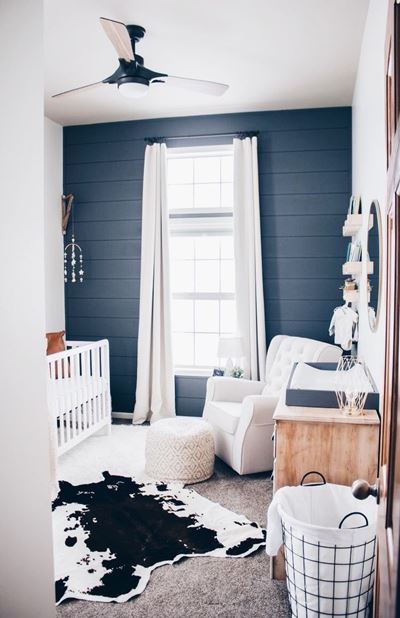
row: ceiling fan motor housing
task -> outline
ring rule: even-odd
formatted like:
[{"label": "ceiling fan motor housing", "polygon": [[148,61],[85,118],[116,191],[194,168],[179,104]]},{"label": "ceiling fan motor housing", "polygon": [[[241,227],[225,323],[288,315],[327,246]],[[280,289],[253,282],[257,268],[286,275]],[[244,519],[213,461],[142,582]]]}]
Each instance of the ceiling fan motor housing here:
[{"label": "ceiling fan motor housing", "polygon": [[129,83],[135,83],[142,84],[146,86],[149,86],[149,80],[143,77],[136,75],[134,76],[128,76],[120,77],[117,81],[118,87],[119,87],[124,84]]}]

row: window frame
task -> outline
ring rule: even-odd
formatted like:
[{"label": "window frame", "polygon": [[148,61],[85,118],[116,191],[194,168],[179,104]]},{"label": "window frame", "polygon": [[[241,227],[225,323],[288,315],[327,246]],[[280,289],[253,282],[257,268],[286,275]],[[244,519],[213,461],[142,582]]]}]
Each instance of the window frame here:
[{"label": "window frame", "polygon": [[[169,236],[195,237],[215,235],[219,237],[225,235],[233,238],[233,203],[231,207],[211,207],[169,208]],[[231,157],[233,162],[233,144],[225,144],[221,145],[195,146],[167,148],[167,160],[174,159],[179,159],[221,156],[225,155]],[[224,300],[231,300],[236,301],[236,292],[171,292],[171,298],[185,300],[216,300],[220,302]],[[196,365],[190,366],[174,365],[174,376],[211,376],[214,367]],[[195,338],[196,331],[194,323],[191,333]],[[167,174],[167,192],[169,186],[177,183],[169,183]],[[193,184],[193,188],[196,183],[193,176]],[[221,263],[221,256],[217,262]],[[223,336],[223,333],[219,332],[219,336]],[[171,325],[171,334],[174,332]],[[222,184],[221,178],[218,183]],[[233,184],[233,178],[230,184]]]}]

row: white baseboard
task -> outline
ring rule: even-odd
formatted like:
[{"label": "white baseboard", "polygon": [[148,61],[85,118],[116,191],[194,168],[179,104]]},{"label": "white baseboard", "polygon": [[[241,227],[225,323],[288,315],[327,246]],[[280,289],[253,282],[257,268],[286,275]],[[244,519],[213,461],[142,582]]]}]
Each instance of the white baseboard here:
[{"label": "white baseboard", "polygon": [[132,412],[112,412],[112,418],[117,418],[121,419],[132,420],[133,414]]}]

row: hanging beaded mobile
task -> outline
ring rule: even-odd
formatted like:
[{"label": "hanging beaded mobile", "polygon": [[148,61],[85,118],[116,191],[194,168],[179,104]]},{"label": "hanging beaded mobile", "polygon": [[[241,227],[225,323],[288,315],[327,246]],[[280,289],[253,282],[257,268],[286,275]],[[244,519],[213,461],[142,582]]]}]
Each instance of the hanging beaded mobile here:
[{"label": "hanging beaded mobile", "polygon": [[[71,269],[70,274],[71,278],[70,281],[74,284],[77,280],[77,273],[79,278],[79,282],[83,282],[83,277],[84,273],[83,266],[83,255],[81,247],[77,244],[75,240],[74,217],[74,212],[72,209],[72,231],[71,242],[66,245],[64,251],[64,281],[68,283],[68,254],[70,251],[70,263]],[[79,267],[78,274],[76,271]]]}]

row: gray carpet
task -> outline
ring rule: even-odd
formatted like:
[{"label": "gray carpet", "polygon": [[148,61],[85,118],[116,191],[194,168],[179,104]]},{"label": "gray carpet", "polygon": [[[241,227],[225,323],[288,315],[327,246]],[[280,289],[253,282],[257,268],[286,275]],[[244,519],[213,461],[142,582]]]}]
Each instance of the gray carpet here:
[{"label": "gray carpet", "polygon": [[[123,604],[76,601],[67,601],[57,608],[57,618],[159,618],[163,617],[180,618],[287,618],[290,614],[285,584],[269,579],[269,560],[263,548],[254,554],[244,558],[223,558],[201,557],[185,559],[171,566],[167,565],[155,570],[146,589],[142,594]],[[267,507],[271,499],[272,485],[268,473],[241,477],[217,459],[214,477],[207,481],[193,486],[196,491],[210,499],[265,526]]]}]

